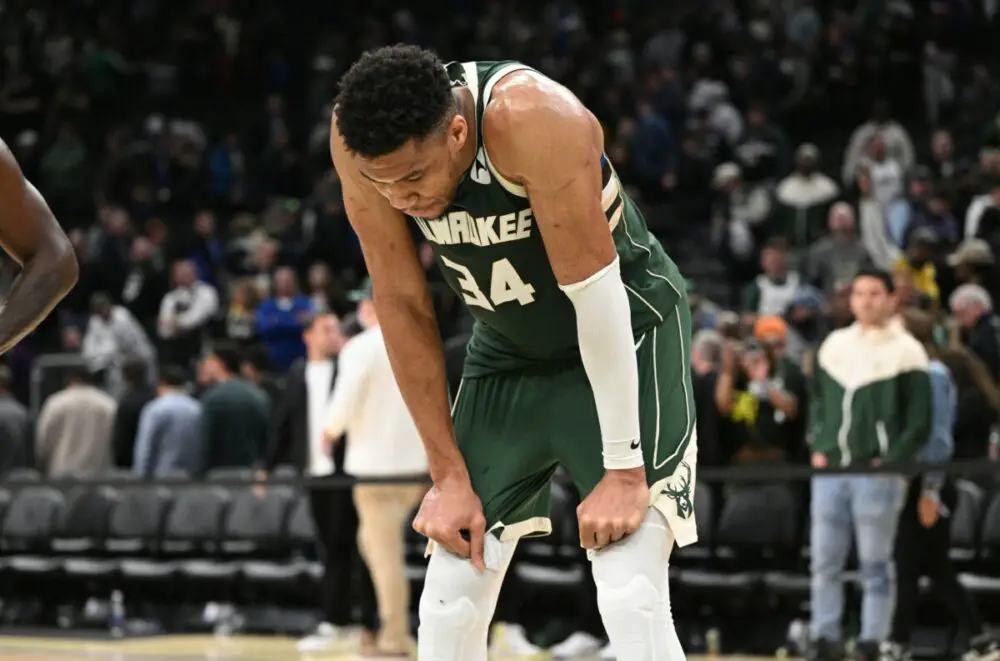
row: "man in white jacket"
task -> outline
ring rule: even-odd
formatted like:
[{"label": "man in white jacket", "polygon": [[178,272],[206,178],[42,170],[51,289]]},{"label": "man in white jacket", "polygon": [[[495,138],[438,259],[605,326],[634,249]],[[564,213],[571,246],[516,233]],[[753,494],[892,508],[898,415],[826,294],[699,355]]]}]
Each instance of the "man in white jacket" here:
[{"label": "man in white jacket", "polygon": [[[350,298],[358,303],[358,318],[365,330],[346,344],[338,359],[338,375],[330,402],[324,436],[329,444],[347,433],[345,472],[358,478],[409,477],[422,481],[426,477],[428,464],[423,445],[394,378],[373,303],[370,282],[366,281],[362,288],[351,293]],[[409,614],[410,592],[405,570],[403,530],[408,517],[421,500],[427,489],[419,482],[404,484],[359,484],[354,486],[354,498],[359,520],[359,548],[371,574],[378,602],[380,626],[377,643],[378,652],[389,656],[408,654],[413,646],[409,633]]]},{"label": "man in white jacket", "polygon": [[114,304],[107,294],[99,292],[92,297],[91,304],[92,313],[82,343],[81,353],[88,369],[93,373],[104,372],[106,387],[113,396],[118,396],[124,386],[122,368],[128,360],[143,362],[148,367],[146,372],[152,380],[156,378],[157,355],[153,345],[140,324],[126,307]]}]

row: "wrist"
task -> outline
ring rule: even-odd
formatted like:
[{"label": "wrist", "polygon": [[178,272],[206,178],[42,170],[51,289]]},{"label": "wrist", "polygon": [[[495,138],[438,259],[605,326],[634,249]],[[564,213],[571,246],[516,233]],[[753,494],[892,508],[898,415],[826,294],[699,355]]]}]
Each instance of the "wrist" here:
[{"label": "wrist", "polygon": [[646,484],[646,473],[644,465],[641,465],[633,468],[615,469],[606,469],[605,475],[627,484],[639,483]]},{"label": "wrist", "polygon": [[429,472],[432,482],[436,486],[452,485],[458,483],[462,483],[471,484],[471,480],[467,469],[463,461],[459,460],[458,462],[443,462],[439,465],[430,465]]}]

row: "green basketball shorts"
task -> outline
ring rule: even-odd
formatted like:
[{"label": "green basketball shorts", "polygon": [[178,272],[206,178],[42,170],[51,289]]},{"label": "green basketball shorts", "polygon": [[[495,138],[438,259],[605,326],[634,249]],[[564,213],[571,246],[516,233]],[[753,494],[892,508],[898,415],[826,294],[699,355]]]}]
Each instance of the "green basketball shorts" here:
[{"label": "green basketball shorts", "polygon": [[[583,365],[552,367],[499,373],[463,379],[453,407],[454,424],[460,448],[468,468],[473,488],[481,499],[489,530],[503,540],[551,533],[549,514],[550,480],[559,464],[568,471],[583,497],[587,496],[604,475],[601,434],[593,394]],[[683,300],[663,322],[635,339],[640,388],[641,435],[651,504],[664,514],[680,547],[697,541],[693,507],[697,450],[694,401],[690,370],[690,312]]]}]

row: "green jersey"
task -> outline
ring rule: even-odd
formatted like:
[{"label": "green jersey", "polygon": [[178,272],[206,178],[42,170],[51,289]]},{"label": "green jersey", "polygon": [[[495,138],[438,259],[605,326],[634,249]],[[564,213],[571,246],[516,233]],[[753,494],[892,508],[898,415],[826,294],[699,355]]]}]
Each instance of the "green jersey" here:
[{"label": "green jersey", "polygon": [[[525,189],[499,175],[491,163],[482,139],[482,117],[495,83],[510,72],[530,68],[514,61],[453,63],[446,66],[453,85],[467,87],[475,100],[477,151],[475,161],[465,174],[449,209],[439,219],[414,218],[425,238],[431,243],[444,276],[451,288],[465,300],[476,320],[466,359],[465,376],[474,376],[556,362],[579,360],[575,310],[555,280]],[[647,228],[641,213],[625,192],[607,158],[602,156],[602,205],[612,231],[630,304],[632,329],[636,337],[664,321],[682,297],[683,282],[677,268]]]}]

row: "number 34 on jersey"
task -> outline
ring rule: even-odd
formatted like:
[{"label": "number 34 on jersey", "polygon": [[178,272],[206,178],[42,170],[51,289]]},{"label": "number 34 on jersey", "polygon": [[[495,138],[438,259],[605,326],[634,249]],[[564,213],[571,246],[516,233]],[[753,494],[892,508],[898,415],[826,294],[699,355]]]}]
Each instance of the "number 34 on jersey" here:
[{"label": "number 34 on jersey", "polygon": [[496,306],[515,301],[523,306],[534,302],[534,287],[523,281],[508,258],[499,259],[492,264],[488,297],[468,268],[442,255],[441,263],[458,273],[457,281],[462,290],[462,294],[466,304],[493,311]]}]

